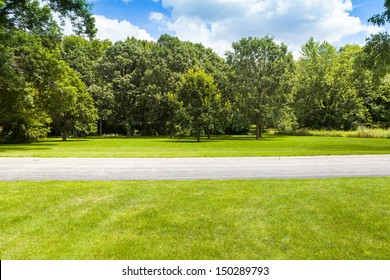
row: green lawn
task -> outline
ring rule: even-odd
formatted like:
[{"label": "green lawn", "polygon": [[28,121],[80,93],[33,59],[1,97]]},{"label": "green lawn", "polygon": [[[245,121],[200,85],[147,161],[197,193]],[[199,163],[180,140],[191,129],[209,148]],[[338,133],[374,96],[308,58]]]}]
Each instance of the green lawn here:
[{"label": "green lawn", "polygon": [[250,156],[281,156],[326,155],[369,154],[390,154],[390,139],[355,138],[335,137],[289,136],[281,136],[267,135],[264,139],[257,141],[251,136],[235,136],[215,137],[210,140],[204,139],[199,143],[195,142],[193,138],[180,139],[158,138],[135,138],[131,139],[121,138],[94,138],[72,139],[64,143],[58,139],[48,139],[35,144],[12,145],[0,144],[0,157],[227,157]]},{"label": "green lawn", "polygon": [[0,182],[0,259],[301,259],[390,259],[390,178],[346,178],[338,179],[220,181],[201,181],[65,182]]}]

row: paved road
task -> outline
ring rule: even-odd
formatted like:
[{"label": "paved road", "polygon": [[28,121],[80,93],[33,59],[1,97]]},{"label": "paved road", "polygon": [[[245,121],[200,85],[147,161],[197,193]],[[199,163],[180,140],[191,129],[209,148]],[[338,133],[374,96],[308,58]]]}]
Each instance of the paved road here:
[{"label": "paved road", "polygon": [[302,157],[224,158],[183,158],[129,159],[65,158],[0,158],[0,180],[10,181],[21,180],[163,180],[167,179],[178,180],[211,179],[238,179],[261,178],[315,178],[361,176],[390,176],[390,154],[381,156],[336,156]]}]

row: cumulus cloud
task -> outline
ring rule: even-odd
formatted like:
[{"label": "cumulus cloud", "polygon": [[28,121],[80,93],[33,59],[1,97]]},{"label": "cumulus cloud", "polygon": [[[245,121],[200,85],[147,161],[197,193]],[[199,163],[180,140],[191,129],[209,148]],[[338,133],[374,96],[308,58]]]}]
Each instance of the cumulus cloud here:
[{"label": "cumulus cloud", "polygon": [[154,40],[150,34],[145,30],[140,28],[125,20],[121,21],[114,19],[109,19],[101,15],[95,15],[96,22],[96,26],[98,30],[97,34],[97,38],[102,39],[109,39],[115,42],[115,41],[124,40],[128,37],[134,37],[138,39],[153,41]]},{"label": "cumulus cloud", "polygon": [[[100,15],[95,15],[95,23],[98,30],[96,37],[103,40],[108,39],[114,42],[127,39],[128,38],[134,37],[138,39],[152,41],[156,40],[145,30],[140,28],[125,20],[121,21],[114,19],[109,19],[104,16]],[[70,35],[74,33],[72,26],[69,19],[65,20],[65,24],[62,28],[65,35]],[[55,16],[59,22],[58,15]]]},{"label": "cumulus cloud", "polygon": [[157,13],[149,18],[160,24],[183,40],[189,40],[195,42],[201,42],[222,54],[230,48],[232,42],[247,36],[253,36],[262,37],[266,35],[273,35],[277,41],[282,41],[288,44],[291,50],[297,53],[302,45],[312,36],[317,40],[325,40],[336,44],[341,42],[346,38],[360,34],[363,38],[371,33],[378,32],[378,28],[365,24],[359,18],[349,15],[353,8],[351,0],[297,0],[291,1],[279,0],[161,0],[163,7],[172,11],[171,18],[160,17]]}]

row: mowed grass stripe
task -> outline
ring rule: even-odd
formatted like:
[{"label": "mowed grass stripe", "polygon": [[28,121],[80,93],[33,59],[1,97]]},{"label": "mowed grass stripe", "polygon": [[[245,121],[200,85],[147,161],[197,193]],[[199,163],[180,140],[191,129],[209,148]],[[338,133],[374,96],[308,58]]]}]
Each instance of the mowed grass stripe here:
[{"label": "mowed grass stripe", "polygon": [[197,181],[167,181],[75,182],[0,182],[0,259],[390,259],[390,178],[343,178],[339,179]]},{"label": "mowed grass stripe", "polygon": [[181,157],[243,157],[266,156],[298,156],[333,155],[390,154],[390,139],[331,137],[293,136],[283,136],[267,135],[262,139],[258,141],[251,136],[228,136],[214,137],[210,140],[204,139],[198,144],[193,138],[171,139],[163,137],[145,138],[93,138],[71,139],[65,142],[58,139],[47,139],[38,143],[13,145],[0,144],[0,157],[88,157],[97,158],[101,157],[126,158],[153,158],[166,157],[170,158]]}]

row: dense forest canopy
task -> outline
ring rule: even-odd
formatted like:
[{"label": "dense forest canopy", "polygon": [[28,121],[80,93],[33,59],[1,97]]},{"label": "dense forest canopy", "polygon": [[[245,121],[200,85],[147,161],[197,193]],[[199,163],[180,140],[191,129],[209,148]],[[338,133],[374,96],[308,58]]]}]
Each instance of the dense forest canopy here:
[{"label": "dense forest canopy", "polygon": [[[90,6],[85,0],[54,0],[40,1],[45,5],[33,0],[0,0],[0,141],[17,143],[35,141],[47,135],[62,135],[64,141],[71,134],[80,135],[112,133],[130,136],[137,135],[195,135],[199,141],[202,134],[246,133],[252,125],[256,126],[256,138],[260,139],[265,128],[274,128],[286,132],[301,128],[350,130],[360,126],[390,128],[390,37],[387,32],[371,35],[367,40],[365,46],[347,45],[338,49],[327,42],[319,42],[311,38],[302,46],[300,59],[295,60],[284,43],[277,44],[272,36],[257,38],[247,37],[233,43],[232,50],[223,58],[201,44],[181,41],[175,37],[164,34],[155,43],[131,38],[117,42],[93,39],[96,32]],[[53,11],[58,13],[62,19],[70,19],[77,35],[63,36],[60,28],[53,18]],[[369,20],[379,25],[389,22],[389,1],[386,0],[384,13],[374,16]]]}]

